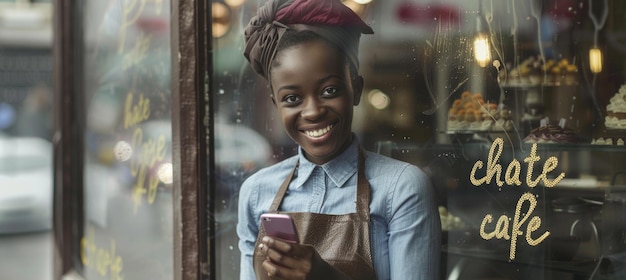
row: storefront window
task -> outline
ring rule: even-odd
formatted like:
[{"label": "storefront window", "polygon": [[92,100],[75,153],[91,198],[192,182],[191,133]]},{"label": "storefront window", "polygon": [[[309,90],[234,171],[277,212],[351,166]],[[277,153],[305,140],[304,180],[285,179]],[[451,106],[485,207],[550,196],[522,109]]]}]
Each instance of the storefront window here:
[{"label": "storefront window", "polygon": [[[620,218],[624,213],[626,123],[624,119],[626,92],[625,4],[619,1],[554,0],[550,1],[369,1],[345,0],[374,30],[375,34],[361,36],[360,67],[365,83],[361,104],[355,108],[353,130],[366,149],[417,165],[428,174],[436,191],[442,230],[441,278],[452,279],[622,279],[626,274],[626,225]],[[217,270],[219,279],[235,278],[239,273],[239,255],[235,230],[239,187],[250,174],[297,153],[296,146],[283,131],[266,82],[251,70],[243,55],[243,29],[260,5],[259,1],[219,1],[213,3],[214,69],[212,98],[216,101],[213,111],[216,121],[216,215]]]},{"label": "storefront window", "polygon": [[171,279],[174,274],[173,246],[172,165],[171,147],[172,131],[171,110],[170,35],[170,2],[157,0],[134,0],[130,1],[84,1],[80,7],[83,33],[84,71],[79,77],[83,77],[85,122],[84,139],[84,226],[79,244],[79,259],[85,279]]}]

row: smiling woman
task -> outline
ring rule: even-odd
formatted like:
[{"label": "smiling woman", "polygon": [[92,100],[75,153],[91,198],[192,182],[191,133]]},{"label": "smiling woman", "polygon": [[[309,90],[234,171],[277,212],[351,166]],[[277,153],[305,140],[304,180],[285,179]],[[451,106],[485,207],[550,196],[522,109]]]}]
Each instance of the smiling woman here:
[{"label": "smiling woman", "polygon": [[[426,175],[416,166],[364,150],[352,130],[354,107],[360,103],[364,80],[359,74],[358,47],[361,33],[374,33],[358,16],[338,0],[305,1],[301,0],[289,1],[267,1],[246,29],[245,55],[254,70],[268,81],[272,90],[271,96],[284,130],[298,146],[298,154],[257,172],[245,181],[240,189],[237,231],[241,253],[241,279],[286,279],[438,279],[439,262],[440,224],[433,190]],[[293,219],[300,243],[291,243],[267,234],[260,222],[261,215],[269,212],[287,213]]]}]

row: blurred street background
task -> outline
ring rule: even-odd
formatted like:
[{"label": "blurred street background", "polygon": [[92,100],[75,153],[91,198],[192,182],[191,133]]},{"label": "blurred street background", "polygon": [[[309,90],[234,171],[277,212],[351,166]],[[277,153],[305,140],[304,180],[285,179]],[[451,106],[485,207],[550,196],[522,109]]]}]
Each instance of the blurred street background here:
[{"label": "blurred street background", "polygon": [[51,134],[53,121],[52,114],[52,46],[51,0],[0,0],[0,280],[48,280],[53,278],[53,248],[51,227],[52,203],[52,153]]}]

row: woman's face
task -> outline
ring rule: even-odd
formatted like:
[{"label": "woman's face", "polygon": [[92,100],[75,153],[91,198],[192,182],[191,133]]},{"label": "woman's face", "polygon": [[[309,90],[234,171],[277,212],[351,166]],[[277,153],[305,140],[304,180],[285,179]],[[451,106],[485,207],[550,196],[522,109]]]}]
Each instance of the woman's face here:
[{"label": "woman's face", "polygon": [[322,40],[316,40],[302,43],[286,48],[277,54],[270,74],[274,100],[276,105],[283,125],[288,135],[302,147],[308,160],[317,164],[324,164],[338,155],[349,146],[352,140],[351,127],[354,106],[358,105],[360,98],[363,82],[361,77],[351,79],[349,68],[344,57],[335,49]]}]

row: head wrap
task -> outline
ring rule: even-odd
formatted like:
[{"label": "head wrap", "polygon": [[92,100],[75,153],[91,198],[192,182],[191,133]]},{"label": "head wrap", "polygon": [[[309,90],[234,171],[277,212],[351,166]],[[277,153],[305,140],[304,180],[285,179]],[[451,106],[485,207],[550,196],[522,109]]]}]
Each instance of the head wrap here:
[{"label": "head wrap", "polygon": [[257,15],[251,19],[245,30],[245,47],[244,54],[255,71],[268,80],[270,67],[276,53],[276,49],[281,38],[287,29],[292,29],[297,31],[310,30],[338,47],[347,57],[349,62],[358,69],[358,49],[360,34],[373,34],[373,30],[362,21],[360,17],[338,0],[269,0],[257,11]]}]

